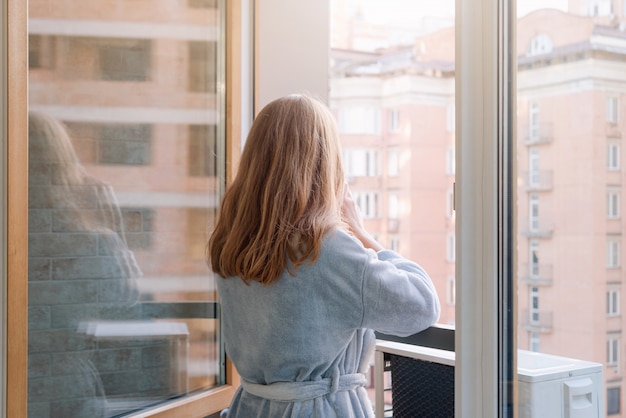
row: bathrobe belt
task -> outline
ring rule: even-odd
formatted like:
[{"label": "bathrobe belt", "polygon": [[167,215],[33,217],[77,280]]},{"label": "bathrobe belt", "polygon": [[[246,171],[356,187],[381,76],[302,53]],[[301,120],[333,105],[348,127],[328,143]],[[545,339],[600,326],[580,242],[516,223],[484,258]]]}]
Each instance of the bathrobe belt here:
[{"label": "bathrobe belt", "polygon": [[259,384],[241,380],[241,386],[247,392],[255,396],[270,400],[288,402],[311,400],[316,398],[341,391],[346,391],[365,386],[366,380],[364,374],[360,373],[340,375],[332,378],[326,378],[315,381],[293,382],[277,382],[269,384]]}]

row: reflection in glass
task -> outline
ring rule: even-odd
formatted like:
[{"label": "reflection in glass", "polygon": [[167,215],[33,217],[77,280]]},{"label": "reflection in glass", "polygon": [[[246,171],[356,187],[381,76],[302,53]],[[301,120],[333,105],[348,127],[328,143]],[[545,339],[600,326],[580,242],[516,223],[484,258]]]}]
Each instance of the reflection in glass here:
[{"label": "reflection in glass", "polygon": [[147,407],[163,401],[224,383],[224,373],[213,277],[204,260],[204,250],[224,182],[224,140],[222,84],[223,76],[223,1],[85,1],[33,0],[29,2],[29,185],[29,390],[28,409],[30,417],[110,417]]}]

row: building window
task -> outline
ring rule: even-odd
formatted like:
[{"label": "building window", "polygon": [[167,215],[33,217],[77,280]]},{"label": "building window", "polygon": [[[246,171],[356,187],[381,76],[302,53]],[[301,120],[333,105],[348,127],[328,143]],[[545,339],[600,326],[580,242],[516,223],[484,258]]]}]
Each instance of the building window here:
[{"label": "building window", "polygon": [[100,126],[100,138],[97,145],[97,160],[100,164],[123,165],[148,165],[151,161],[151,141],[152,131],[150,125],[140,124],[120,124],[118,125],[109,124]]},{"label": "building window", "polygon": [[152,236],[154,232],[153,221],[154,216],[153,209],[148,207],[138,207],[136,208],[128,207],[121,208],[122,217],[124,224],[125,235],[128,246],[131,250],[145,250],[150,249],[152,241]]},{"label": "building window", "polygon": [[531,194],[529,200],[529,225],[530,231],[535,232],[539,230],[539,197],[535,194]]},{"label": "building window", "polygon": [[449,175],[454,175],[455,173],[455,150],[454,146],[449,146],[446,150],[446,174]]},{"label": "building window", "polygon": [[612,15],[613,11],[612,2],[614,0],[588,0],[586,4],[586,15],[591,16],[608,16]]},{"label": "building window", "polygon": [[349,149],[344,151],[344,163],[347,176],[354,177],[376,176],[380,175],[379,164],[379,154],[377,150],[371,149]]},{"label": "building window", "polygon": [[620,237],[608,237],[607,242],[607,268],[611,269],[620,268],[620,253],[621,241]]},{"label": "building window", "polygon": [[400,163],[399,158],[400,154],[399,149],[395,148],[389,148],[388,151],[388,164],[387,171],[389,176],[399,176]]},{"label": "building window", "polygon": [[621,390],[620,387],[608,387],[607,390],[607,415],[611,415],[620,414],[620,394]]},{"label": "building window", "polygon": [[606,120],[607,122],[615,124],[619,122],[619,101],[618,97],[614,96],[609,96],[606,100]]},{"label": "building window", "polygon": [[451,233],[448,233],[446,243],[446,257],[448,262],[455,262],[455,235],[452,231]]},{"label": "building window", "polygon": [[529,187],[538,187],[540,182],[539,169],[539,150],[535,148],[531,148],[529,151]]},{"label": "building window", "polygon": [[101,76],[101,80],[118,81],[148,81],[150,72],[151,62],[151,41],[147,40],[123,39],[108,39],[99,44],[99,52]]},{"label": "building window", "polygon": [[390,109],[388,113],[389,115],[389,122],[388,129],[389,127],[389,132],[398,132],[399,130],[399,113],[398,109]]},{"label": "building window", "polygon": [[619,336],[613,335],[607,336],[607,353],[606,366],[619,366]]},{"label": "building window", "polygon": [[217,92],[217,64],[216,60],[217,54],[217,42],[191,41],[188,45],[188,55],[189,59],[188,76],[188,90],[192,92],[213,93]]},{"label": "building window", "polygon": [[537,332],[530,332],[529,341],[529,350],[535,352],[539,352],[540,350],[540,334]]},{"label": "building window", "polygon": [[355,201],[359,207],[362,213],[364,218],[377,218],[379,215],[378,206],[379,196],[378,192],[356,192],[352,191],[355,196]]},{"label": "building window", "polygon": [[399,195],[396,193],[390,193],[388,197],[388,218],[397,220],[399,217]]},{"label": "building window", "polygon": [[56,58],[56,36],[38,35],[29,35],[28,40],[29,44],[28,55],[28,63],[29,69],[54,69]]},{"label": "building window", "polygon": [[530,265],[529,274],[530,272],[530,277],[535,278],[539,278],[539,244],[537,240],[531,240],[529,244]]},{"label": "building window", "polygon": [[529,319],[531,324],[539,324],[539,287],[531,287],[530,292],[530,302]]},{"label": "building window", "polygon": [[217,155],[215,154],[216,146],[216,125],[189,125],[188,159],[189,163],[188,168],[190,176],[203,176],[208,177],[217,175]]},{"label": "building window", "polygon": [[621,194],[619,190],[609,190],[607,193],[607,219],[620,219],[620,196]]},{"label": "building window", "polygon": [[553,48],[553,44],[549,36],[545,34],[540,34],[531,39],[528,51],[528,55],[531,56],[546,54],[552,52]]},{"label": "building window", "polygon": [[345,134],[363,134],[380,135],[380,109],[373,107],[348,107],[340,110],[339,119],[339,125],[340,133]]},{"label": "building window", "polygon": [[535,102],[531,102],[529,105],[529,142],[535,142],[539,140],[540,133],[539,130],[539,105]]},{"label": "building window", "polygon": [[450,306],[454,306],[456,302],[456,293],[455,280],[455,276],[448,276],[447,279],[447,289],[446,296],[447,294],[446,300],[448,305]]},{"label": "building window", "polygon": [[615,171],[620,169],[620,144],[618,143],[612,142],[607,144],[607,169],[610,171]]},{"label": "building window", "polygon": [[620,312],[620,305],[619,303],[620,293],[619,289],[609,289],[606,294],[607,316],[618,316]]}]

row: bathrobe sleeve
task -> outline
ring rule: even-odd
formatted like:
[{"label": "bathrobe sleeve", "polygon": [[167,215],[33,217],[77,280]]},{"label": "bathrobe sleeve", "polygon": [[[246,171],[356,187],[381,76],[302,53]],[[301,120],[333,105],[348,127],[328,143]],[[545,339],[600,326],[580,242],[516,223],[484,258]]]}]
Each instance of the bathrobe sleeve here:
[{"label": "bathrobe sleeve", "polygon": [[432,281],[424,269],[418,264],[409,260],[390,250],[382,250],[377,253],[367,250],[370,254],[363,269],[362,286],[363,314],[363,327],[370,328],[383,333],[400,336],[407,336],[421,331],[436,323],[440,315],[440,305],[438,296]]}]

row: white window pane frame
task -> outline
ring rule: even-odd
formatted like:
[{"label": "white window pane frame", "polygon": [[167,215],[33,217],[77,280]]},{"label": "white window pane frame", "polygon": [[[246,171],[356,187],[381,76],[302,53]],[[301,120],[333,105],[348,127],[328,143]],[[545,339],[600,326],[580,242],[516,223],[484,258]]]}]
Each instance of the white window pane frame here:
[{"label": "white window pane frame", "polygon": [[390,133],[398,132],[399,130],[399,110],[395,108],[393,108],[388,110],[389,119],[388,128]]},{"label": "white window pane frame", "polygon": [[539,150],[536,148],[531,148],[529,151],[529,178],[528,180],[531,187],[535,187],[539,186]]},{"label": "white window pane frame", "polygon": [[607,290],[606,297],[606,310],[607,316],[619,316],[620,312],[620,289],[615,288],[611,288]]},{"label": "white window pane frame", "polygon": [[517,328],[508,312],[514,312],[515,289],[510,259],[502,255],[513,255],[513,204],[516,192],[512,180],[514,116],[515,111],[515,63],[514,38],[516,19],[514,2],[502,0],[456,0],[456,148],[457,152],[456,173],[456,218],[457,244],[456,263],[457,287],[456,316],[455,411],[462,411],[463,418],[508,416],[506,411],[513,407],[513,382],[515,378],[517,348],[512,330]]},{"label": "white window pane frame", "polygon": [[621,237],[613,236],[607,237],[606,254],[606,267],[609,269],[618,269],[621,264],[620,256],[621,246]]},{"label": "white window pane frame", "polygon": [[400,165],[400,161],[399,156],[400,156],[400,152],[399,148],[396,147],[388,149],[387,154],[387,174],[392,177],[399,176]]},{"label": "white window pane frame", "polygon": [[619,364],[620,351],[619,349],[620,343],[619,345],[620,337],[617,335],[608,335],[607,338],[607,343],[606,345],[607,351],[606,366],[618,366]]},{"label": "white window pane frame", "polygon": [[620,219],[620,201],[621,193],[619,189],[609,189],[607,192],[607,214],[606,212],[607,219]]},{"label": "white window pane frame", "polygon": [[612,171],[618,171],[620,168],[620,152],[621,148],[619,143],[615,142],[609,142],[607,145],[607,170]]},{"label": "white window pane frame", "polygon": [[617,124],[619,121],[619,97],[614,95],[609,95],[611,96],[607,96],[606,103],[606,121],[613,124]]},{"label": "white window pane frame", "polygon": [[454,306],[456,302],[456,288],[455,277],[453,276],[448,276],[447,279],[446,297],[446,301],[449,306]]}]

